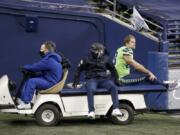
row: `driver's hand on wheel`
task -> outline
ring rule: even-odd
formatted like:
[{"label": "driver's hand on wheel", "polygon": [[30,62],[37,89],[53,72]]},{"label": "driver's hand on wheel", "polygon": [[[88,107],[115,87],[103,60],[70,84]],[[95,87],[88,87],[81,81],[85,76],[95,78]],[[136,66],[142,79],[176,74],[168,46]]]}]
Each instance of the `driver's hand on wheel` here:
[{"label": "driver's hand on wheel", "polygon": [[23,74],[27,74],[28,71],[23,67],[20,67],[20,70]]}]

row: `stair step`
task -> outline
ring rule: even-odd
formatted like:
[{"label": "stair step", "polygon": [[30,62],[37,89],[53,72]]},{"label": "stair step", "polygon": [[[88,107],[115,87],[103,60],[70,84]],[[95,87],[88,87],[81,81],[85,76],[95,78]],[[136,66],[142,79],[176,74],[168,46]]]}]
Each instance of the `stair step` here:
[{"label": "stair step", "polygon": [[171,42],[177,42],[179,40],[176,38],[169,38],[168,41]]},{"label": "stair step", "polygon": [[180,65],[180,62],[169,62],[168,65],[170,66],[174,66],[172,65],[176,66],[174,65]]},{"label": "stair step", "polygon": [[169,46],[169,48],[173,48],[180,47],[180,43],[170,43]]},{"label": "stair step", "polygon": [[172,60],[176,60],[176,59],[180,60],[180,56],[170,56],[172,55],[168,56],[168,59]]},{"label": "stair step", "polygon": [[180,22],[175,22],[173,23],[169,23],[166,25],[170,26],[175,25],[180,25]]},{"label": "stair step", "polygon": [[175,30],[179,31],[180,30],[180,26],[176,27],[172,27],[167,29],[169,31],[174,30],[177,31]]},{"label": "stair step", "polygon": [[167,32],[168,35],[180,35],[180,32]]},{"label": "stair step", "polygon": [[175,53],[180,54],[180,50],[169,50],[169,53],[172,54],[177,54]]}]

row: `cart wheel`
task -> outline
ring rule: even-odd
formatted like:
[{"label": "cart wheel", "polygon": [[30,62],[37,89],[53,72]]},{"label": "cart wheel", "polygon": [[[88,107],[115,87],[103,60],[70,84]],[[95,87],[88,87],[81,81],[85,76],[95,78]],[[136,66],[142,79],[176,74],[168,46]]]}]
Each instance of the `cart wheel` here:
[{"label": "cart wheel", "polygon": [[132,107],[130,105],[126,104],[122,103],[124,104],[120,104],[120,108],[119,106],[121,112],[122,112],[123,115],[121,116],[112,116],[111,114],[111,119],[114,124],[117,124],[124,125],[132,123],[134,119],[134,111]]},{"label": "cart wheel", "polygon": [[43,105],[39,108],[38,109],[35,114],[35,117],[38,124],[42,126],[54,126],[59,122],[60,118],[60,113],[58,109],[55,105],[51,104],[45,104]]}]

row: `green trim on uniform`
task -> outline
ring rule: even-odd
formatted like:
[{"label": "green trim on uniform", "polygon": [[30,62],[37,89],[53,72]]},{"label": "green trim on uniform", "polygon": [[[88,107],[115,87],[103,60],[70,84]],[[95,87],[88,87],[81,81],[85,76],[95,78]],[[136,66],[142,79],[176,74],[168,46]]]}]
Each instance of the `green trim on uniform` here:
[{"label": "green trim on uniform", "polygon": [[119,81],[124,84],[132,84],[141,82],[147,78],[145,77],[139,77],[141,78],[133,79],[126,79],[120,78]]}]

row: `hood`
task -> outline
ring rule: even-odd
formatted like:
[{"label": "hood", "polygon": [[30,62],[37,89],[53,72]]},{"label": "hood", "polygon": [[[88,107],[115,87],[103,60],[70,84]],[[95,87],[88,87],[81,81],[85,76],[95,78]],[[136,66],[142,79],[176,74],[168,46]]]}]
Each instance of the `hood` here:
[{"label": "hood", "polygon": [[50,52],[46,54],[45,58],[52,58],[58,62],[61,63],[62,61],[62,60],[61,56],[56,53],[52,52]]}]

